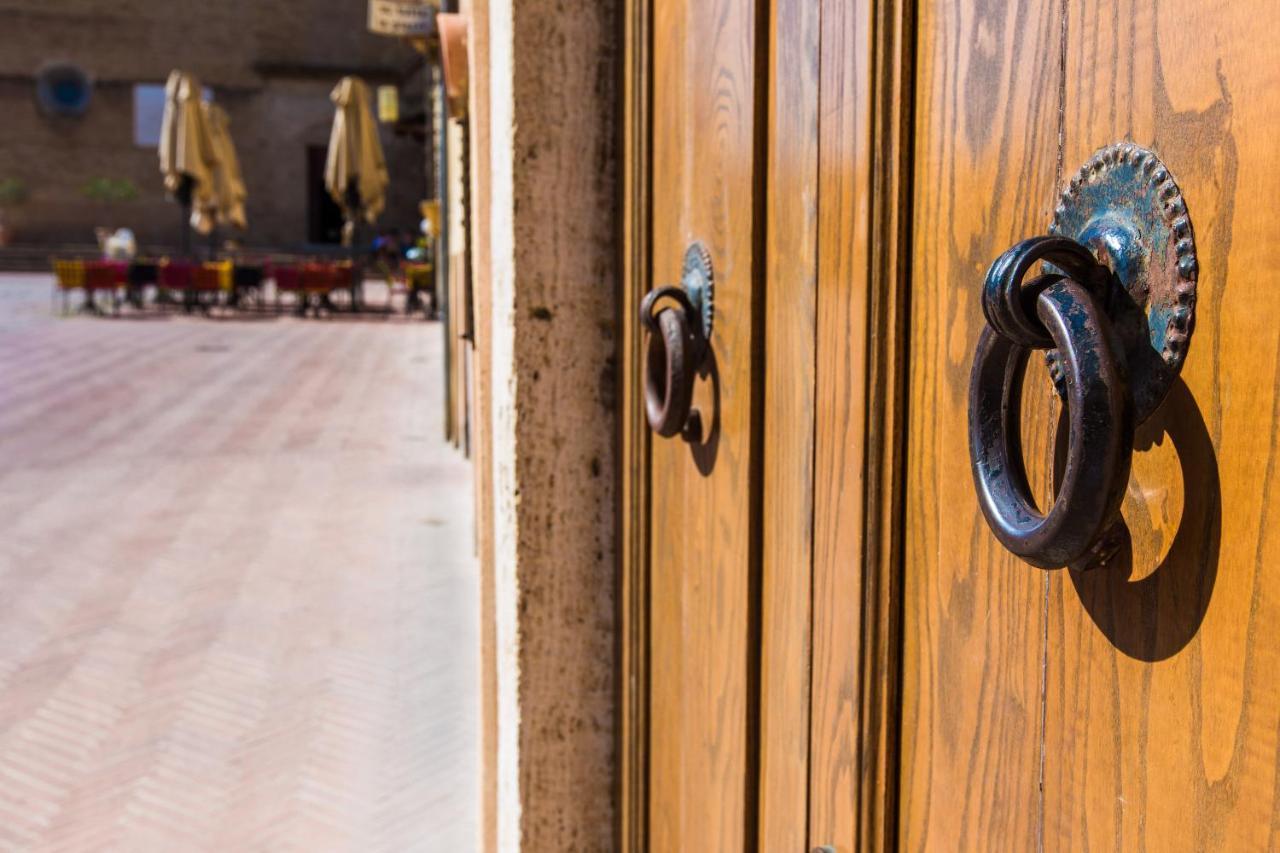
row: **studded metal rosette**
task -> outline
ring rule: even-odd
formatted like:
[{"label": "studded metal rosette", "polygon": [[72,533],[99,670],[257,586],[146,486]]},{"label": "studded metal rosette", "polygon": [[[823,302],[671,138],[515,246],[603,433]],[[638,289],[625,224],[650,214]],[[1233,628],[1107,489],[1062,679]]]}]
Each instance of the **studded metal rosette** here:
[{"label": "studded metal rosette", "polygon": [[[1127,141],[1098,150],[1071,179],[1054,213],[1050,233],[1074,239],[1088,247],[1114,274],[1115,284],[1107,307],[1125,352],[1138,422],[1146,419],[1163,400],[1185,362],[1194,325],[1198,268],[1193,231],[1184,199],[1168,169],[1153,152]],[[1060,392],[1064,390],[1061,361],[1055,349],[1046,355],[1052,377]]]},{"label": "studded metal rosette", "polygon": [[696,241],[688,246],[683,261],[681,279],[681,286],[687,293],[701,320],[703,337],[710,340],[714,319],[714,275],[710,253],[701,242]]}]

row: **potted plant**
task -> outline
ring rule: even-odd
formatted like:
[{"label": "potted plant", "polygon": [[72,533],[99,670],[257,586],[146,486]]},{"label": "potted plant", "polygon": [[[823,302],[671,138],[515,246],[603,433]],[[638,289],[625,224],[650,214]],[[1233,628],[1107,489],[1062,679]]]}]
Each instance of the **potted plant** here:
[{"label": "potted plant", "polygon": [[7,221],[7,215],[8,210],[22,203],[27,198],[27,187],[20,178],[0,178],[0,247],[9,245],[12,240],[12,230]]},{"label": "potted plant", "polygon": [[84,196],[91,201],[110,203],[114,203],[131,201],[137,198],[139,193],[136,185],[128,178],[116,179],[105,177],[96,177],[86,183],[82,191]]}]

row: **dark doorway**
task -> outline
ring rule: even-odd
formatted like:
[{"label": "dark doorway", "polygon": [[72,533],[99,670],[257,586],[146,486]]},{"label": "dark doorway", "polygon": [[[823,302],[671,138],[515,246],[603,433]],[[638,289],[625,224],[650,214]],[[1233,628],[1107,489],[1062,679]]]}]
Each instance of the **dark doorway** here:
[{"label": "dark doorway", "polygon": [[336,244],[341,242],[341,233],[343,225],[342,210],[329,194],[325,186],[324,176],[327,151],[326,146],[307,146],[308,216],[308,241],[312,243]]}]

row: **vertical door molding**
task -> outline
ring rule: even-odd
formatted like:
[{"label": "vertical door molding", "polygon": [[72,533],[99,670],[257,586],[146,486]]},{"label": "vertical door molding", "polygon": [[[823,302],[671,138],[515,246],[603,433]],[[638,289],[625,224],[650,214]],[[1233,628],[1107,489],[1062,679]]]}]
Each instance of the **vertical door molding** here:
[{"label": "vertical door molding", "polygon": [[859,847],[865,851],[896,849],[897,756],[901,687],[901,548],[907,390],[907,307],[909,303],[913,157],[915,25],[913,2],[895,0],[878,5],[872,39],[873,67],[871,264],[869,298],[867,429],[867,513],[864,562],[862,651],[860,658],[861,708],[860,725],[862,774],[859,801]]},{"label": "vertical door molding", "polygon": [[816,340],[819,62],[820,7],[811,0],[776,0],[769,4],[767,106],[764,211],[765,227],[763,305],[764,345],[761,558],[759,850],[806,850],[808,784],[813,526]]},{"label": "vertical door molding", "polygon": [[901,690],[901,586],[907,369],[906,357],[913,152],[915,40],[914,4],[903,0],[886,2],[825,0],[822,6],[819,154],[818,351],[813,629],[812,722],[810,760],[810,843],[845,850],[888,850],[897,846],[898,736]]},{"label": "vertical door molding", "polygon": [[620,660],[619,793],[619,850],[623,853],[643,853],[647,850],[648,706],[647,631],[648,621],[648,540],[649,520],[648,485],[649,435],[643,403],[643,333],[636,308],[649,288],[651,255],[650,226],[651,199],[650,160],[651,70],[652,13],[650,0],[624,0],[622,11],[622,153],[621,270],[618,326],[621,336],[618,503]]}]

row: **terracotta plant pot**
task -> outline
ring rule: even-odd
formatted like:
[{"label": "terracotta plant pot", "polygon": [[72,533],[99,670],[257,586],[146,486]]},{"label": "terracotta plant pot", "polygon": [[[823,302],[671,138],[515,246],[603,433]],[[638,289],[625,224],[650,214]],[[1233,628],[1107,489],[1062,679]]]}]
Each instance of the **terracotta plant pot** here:
[{"label": "terracotta plant pot", "polygon": [[440,36],[441,60],[450,118],[462,118],[466,116],[468,84],[468,20],[464,15],[453,13],[440,13],[436,18]]}]

